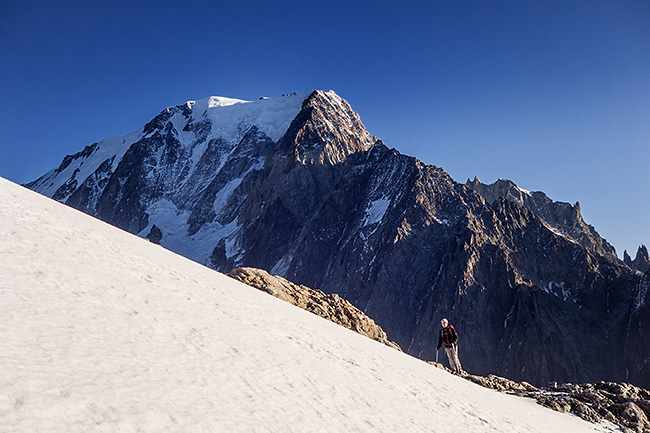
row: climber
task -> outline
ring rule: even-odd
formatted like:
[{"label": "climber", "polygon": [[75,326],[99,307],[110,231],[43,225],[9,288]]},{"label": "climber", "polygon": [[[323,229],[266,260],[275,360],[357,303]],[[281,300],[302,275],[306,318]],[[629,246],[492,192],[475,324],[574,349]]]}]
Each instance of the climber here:
[{"label": "climber", "polygon": [[446,353],[449,360],[450,366],[454,374],[464,374],[458,356],[458,344],[457,346],[458,337],[456,332],[452,325],[450,325],[447,319],[443,318],[441,321],[442,328],[439,333],[439,337],[437,347],[437,351],[444,344]]}]

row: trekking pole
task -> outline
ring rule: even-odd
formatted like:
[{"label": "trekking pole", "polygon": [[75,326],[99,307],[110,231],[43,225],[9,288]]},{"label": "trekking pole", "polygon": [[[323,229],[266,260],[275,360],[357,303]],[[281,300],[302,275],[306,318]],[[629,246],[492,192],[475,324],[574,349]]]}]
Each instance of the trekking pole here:
[{"label": "trekking pole", "polygon": [[438,362],[438,355],[439,349],[437,349],[436,354],[436,365]]}]

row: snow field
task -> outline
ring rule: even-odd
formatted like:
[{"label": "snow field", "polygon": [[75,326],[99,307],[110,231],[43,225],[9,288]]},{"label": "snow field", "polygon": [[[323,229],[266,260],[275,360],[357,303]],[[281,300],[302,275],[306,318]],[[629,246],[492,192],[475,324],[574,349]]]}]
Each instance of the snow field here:
[{"label": "snow field", "polygon": [[287,130],[291,122],[299,112],[302,106],[302,102],[310,95],[309,91],[278,97],[254,101],[247,101],[215,96],[196,101],[192,107],[193,116],[199,120],[205,114],[212,122],[212,135],[223,139],[228,142],[238,141],[249,125],[254,125],[274,141],[278,140]]},{"label": "snow field", "polygon": [[183,432],[526,432],[578,432],[611,431],[609,426],[589,424],[574,416],[546,410],[533,401],[490,391],[352,332],[127,233],[0,178],[0,428],[0,432],[125,432],[148,431]]}]

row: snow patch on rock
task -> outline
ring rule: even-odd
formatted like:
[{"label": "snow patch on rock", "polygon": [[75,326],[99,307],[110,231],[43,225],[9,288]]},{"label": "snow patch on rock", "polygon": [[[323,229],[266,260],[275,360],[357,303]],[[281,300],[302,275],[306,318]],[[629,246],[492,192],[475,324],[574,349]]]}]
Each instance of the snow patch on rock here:
[{"label": "snow patch on rock", "polygon": [[391,203],[390,199],[382,198],[370,202],[366,208],[364,217],[363,221],[361,225],[363,227],[372,225],[381,222],[387,210]]}]

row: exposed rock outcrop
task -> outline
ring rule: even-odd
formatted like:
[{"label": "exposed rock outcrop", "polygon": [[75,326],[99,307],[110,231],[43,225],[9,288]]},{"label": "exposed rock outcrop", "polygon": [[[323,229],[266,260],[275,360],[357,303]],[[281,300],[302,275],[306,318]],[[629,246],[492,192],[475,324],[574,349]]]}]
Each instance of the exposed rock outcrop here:
[{"label": "exposed rock outcrop", "polygon": [[597,233],[594,227],[585,223],[581,215],[580,205],[577,201],[574,206],[568,203],[552,201],[545,193],[538,191],[530,192],[520,188],[511,180],[500,179],[491,184],[483,184],[476,176],[473,181],[468,179],[465,185],[483,196],[488,202],[494,203],[500,196],[523,206],[546,222],[561,235],[573,240],[594,253],[616,259],[616,249]]},{"label": "exposed rock outcrop", "polygon": [[486,377],[471,375],[467,375],[467,379],[484,387],[535,399],[539,404],[560,412],[571,412],[590,422],[597,423],[604,419],[616,424],[625,432],[646,433],[650,432],[650,394],[648,390],[625,383],[601,382],[576,385],[568,383],[559,385],[552,383],[549,387],[537,388],[525,382],[519,383],[500,377],[492,375]]},{"label": "exposed rock outcrop", "polygon": [[295,284],[281,277],[272,275],[263,270],[252,268],[238,268],[231,271],[228,276],[265,292],[317,315],[386,345],[401,351],[400,345],[388,340],[386,333],[370,318],[346,300],[335,294],[326,294],[322,291]]},{"label": "exposed rock outcrop", "polygon": [[646,246],[642,244],[638,249],[634,260],[633,261],[627,252],[628,251],[624,251],[624,257],[623,262],[631,268],[640,272],[645,273],[650,270],[650,255]]},{"label": "exposed rock outcrop", "polygon": [[162,231],[154,224],[146,237],[151,242],[156,244],[160,244],[163,234],[162,236]]}]

